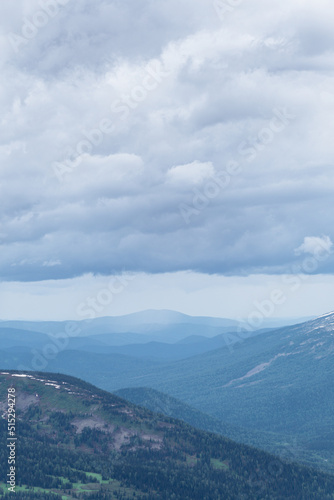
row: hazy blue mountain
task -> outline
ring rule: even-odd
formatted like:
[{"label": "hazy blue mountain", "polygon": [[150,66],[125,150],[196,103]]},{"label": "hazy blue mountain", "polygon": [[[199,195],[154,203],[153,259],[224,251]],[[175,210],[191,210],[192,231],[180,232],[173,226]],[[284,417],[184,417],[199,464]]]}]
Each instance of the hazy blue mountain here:
[{"label": "hazy blue mountain", "polygon": [[[5,364],[4,366],[15,369],[23,365],[28,369],[31,365],[33,369],[46,367],[57,356],[57,363],[62,363],[62,352],[67,351],[86,351],[90,353],[107,355],[118,354],[143,359],[164,362],[174,361],[189,358],[221,347],[229,350],[229,340],[231,335],[236,335],[232,332],[226,332],[211,338],[200,336],[191,336],[174,343],[170,342],[168,343],[152,341],[155,336],[133,333],[107,334],[101,334],[79,337],[69,337],[55,334],[49,335],[36,332],[6,328],[0,329],[0,337],[3,356],[0,352],[0,358]],[[252,333],[253,336],[262,334],[268,330],[263,331],[259,330]],[[54,369],[58,369],[56,364]],[[30,361],[28,365],[26,360]]]},{"label": "hazy blue mountain", "polygon": [[[25,369],[60,372],[77,376],[102,387],[110,384],[111,380],[113,388],[119,388],[125,385],[131,385],[134,380],[138,380],[149,372],[154,371],[161,365],[160,363],[120,354],[105,354],[81,351],[64,350],[59,352],[53,359],[48,359],[40,353],[34,354],[25,352],[23,356],[17,356],[16,368]],[[1,364],[4,368],[12,368],[12,360],[7,364],[5,359]]]},{"label": "hazy blue mountain", "polygon": [[[178,312],[165,310],[148,310],[122,316],[105,317],[79,321],[43,321],[39,322],[27,321],[1,321],[1,328],[13,328],[28,331],[32,331],[49,334],[57,334],[65,332],[70,327],[75,331],[77,336],[85,336],[110,333],[134,333],[150,335],[155,335],[159,334],[160,338],[150,338],[150,340],[156,340],[164,342],[170,341],[174,342],[192,335],[198,335],[206,337],[213,337],[225,331],[237,330],[239,326],[239,321],[223,318],[201,317],[189,316]],[[270,328],[295,323],[302,320],[289,318],[287,319],[268,319],[264,318],[261,328]]]},{"label": "hazy blue mountain", "polygon": [[[164,337],[163,334],[149,335],[134,333],[124,333],[100,334],[88,336],[75,336],[69,337],[63,334],[48,334],[11,328],[0,328],[0,345],[3,350],[14,347],[20,348],[20,352],[23,352],[21,348],[25,347],[27,352],[32,349],[41,351],[51,344],[60,346],[60,350],[76,350],[107,354],[117,353],[142,358],[166,361],[172,361],[189,357],[222,347],[228,347],[229,333],[220,334],[212,338],[196,335],[190,336],[173,343],[172,341],[187,333],[182,331],[182,326],[177,326],[181,331],[172,333],[169,329],[168,343],[164,342],[153,341],[152,339]],[[252,334],[257,335],[264,332],[257,331]],[[186,328],[190,325],[182,325]]]},{"label": "hazy blue mountain", "polygon": [[205,337],[214,337],[226,331],[236,330],[238,323],[234,320],[215,318],[193,317],[172,311],[145,311],[124,316],[97,318],[91,320],[58,322],[3,321],[0,326],[4,329],[13,329],[25,332],[38,332],[53,336],[67,336],[80,338],[90,336],[95,336],[97,340],[110,345],[126,345],[132,343],[145,343],[154,341],[168,343],[174,343],[192,335],[197,335]]},{"label": "hazy blue mountain", "polygon": [[[115,334],[108,335],[108,334],[75,339],[70,339],[69,348],[73,350],[89,350],[93,352],[106,353],[117,353],[136,357],[156,360],[169,361],[184,359],[210,351],[219,348],[229,348],[229,337],[224,333],[211,338],[207,338],[200,336],[192,336],[174,343],[166,343],[153,341],[147,342],[147,336],[145,336],[146,342],[123,345],[115,345]],[[265,331],[257,331],[252,334],[257,336]],[[93,341],[97,338],[102,341],[95,345]],[[126,340],[120,336],[123,334],[118,334],[117,338],[121,337],[119,341]],[[86,346],[84,342],[85,339],[89,340]]]},{"label": "hazy blue mountain", "polygon": [[48,340],[48,336],[45,334],[39,332],[31,331],[28,332],[20,329],[4,327],[0,326],[0,347],[1,349],[19,346],[34,347],[43,346]]},{"label": "hazy blue mountain", "polygon": [[[186,315],[175,311],[163,310],[148,310],[121,316],[101,317],[92,319],[77,321],[71,321],[71,323],[76,325],[85,333],[92,331],[93,334],[98,333],[117,333],[130,331],[140,333],[158,328],[163,328],[169,325],[193,324],[198,325],[216,327],[236,327],[239,322],[229,319],[205,317],[195,317]],[[59,322],[55,321],[42,321],[38,322],[30,321],[3,321],[1,326],[29,330],[39,331],[43,333],[53,333],[63,331],[68,322],[64,321]]]}]

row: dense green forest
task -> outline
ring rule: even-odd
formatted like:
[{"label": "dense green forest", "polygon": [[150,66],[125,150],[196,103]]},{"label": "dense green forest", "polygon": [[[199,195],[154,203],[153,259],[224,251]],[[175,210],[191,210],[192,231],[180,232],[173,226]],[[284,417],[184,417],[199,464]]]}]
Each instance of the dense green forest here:
[{"label": "dense green forest", "polygon": [[[56,374],[30,373],[28,377],[16,377],[10,373],[0,375],[0,400],[3,409],[6,401],[8,387],[15,387],[17,399],[17,489],[14,498],[58,498],[92,498],[160,500],[279,499],[334,499],[334,477],[299,465],[284,462],[269,454],[216,435],[198,430],[180,421],[153,413],[72,377]],[[7,422],[4,417],[0,422],[1,429],[0,466],[2,496],[9,497],[4,481],[8,472],[6,441]]]},{"label": "dense green forest", "polygon": [[[333,454],[331,450],[333,438],[333,434],[328,433],[325,439],[314,439],[313,443],[307,436],[300,436],[291,434],[286,436],[264,431],[247,429],[226,423],[208,414],[204,413],[177,399],[154,389],[144,388],[125,388],[114,393],[137,405],[142,406],[154,412],[182,420],[199,429],[219,434],[228,437],[234,441],[250,445],[272,453],[284,459],[297,462],[333,474],[334,470]],[[326,447],[328,460],[323,458]],[[318,430],[314,429],[313,434]]]}]

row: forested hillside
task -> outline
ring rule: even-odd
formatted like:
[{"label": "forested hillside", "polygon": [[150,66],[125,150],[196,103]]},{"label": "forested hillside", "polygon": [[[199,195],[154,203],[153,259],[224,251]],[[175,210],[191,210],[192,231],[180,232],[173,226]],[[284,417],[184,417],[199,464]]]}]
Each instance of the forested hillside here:
[{"label": "forested hillside", "polygon": [[289,498],[312,499],[333,499],[334,477],[304,467],[283,462],[269,454],[215,435],[197,430],[182,422],[155,414],[77,379],[57,374],[0,372],[0,398],[3,415],[1,422],[1,461],[2,495],[6,495],[5,477],[8,471],[6,442],[7,436],[7,388],[15,389],[17,418],[17,458],[16,469],[17,487],[16,498],[53,498],[51,494],[60,495],[64,498],[128,499],[135,498],[146,500],[172,499],[176,500],[283,499]]}]

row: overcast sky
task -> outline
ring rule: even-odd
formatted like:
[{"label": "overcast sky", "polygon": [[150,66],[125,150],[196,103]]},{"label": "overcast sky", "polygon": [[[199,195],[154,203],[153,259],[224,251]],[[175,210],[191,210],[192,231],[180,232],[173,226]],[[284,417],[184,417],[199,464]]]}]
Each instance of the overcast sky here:
[{"label": "overcast sky", "polygon": [[[94,0],[19,0],[1,3],[0,172],[0,318],[66,319],[82,317],[82,302],[95,297],[96,315],[120,314],[147,308],[172,308],[191,314],[239,317],[252,313],[255,301],[276,301],[273,316],[308,316],[334,309],[330,302],[334,292],[333,127],[334,105],[334,11],[331,0]],[[110,285],[112,277],[124,274],[130,279],[122,284]],[[276,291],[285,295],[279,302]]]}]

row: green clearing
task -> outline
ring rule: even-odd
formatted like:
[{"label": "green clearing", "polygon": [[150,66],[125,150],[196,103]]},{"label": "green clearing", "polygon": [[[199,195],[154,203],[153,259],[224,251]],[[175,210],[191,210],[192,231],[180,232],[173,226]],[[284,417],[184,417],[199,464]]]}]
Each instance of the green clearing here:
[{"label": "green clearing", "polygon": [[217,459],[211,459],[211,464],[214,469],[219,470],[228,470],[229,468],[228,464]]}]

